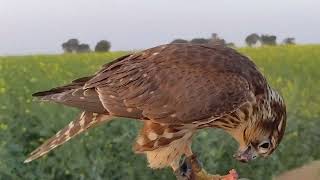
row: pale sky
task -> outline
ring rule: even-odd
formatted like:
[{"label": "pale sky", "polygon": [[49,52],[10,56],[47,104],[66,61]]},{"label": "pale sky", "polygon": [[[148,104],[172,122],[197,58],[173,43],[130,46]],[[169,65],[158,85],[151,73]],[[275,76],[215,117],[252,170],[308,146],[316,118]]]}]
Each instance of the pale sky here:
[{"label": "pale sky", "polygon": [[314,0],[0,0],[0,55],[11,54],[50,53],[62,53],[61,43],[71,38],[78,38],[82,43],[89,43],[92,49],[96,42],[103,39],[111,41],[113,50],[119,50],[142,49],[170,42],[176,38],[191,39],[195,37],[210,37],[211,33],[216,32],[222,37],[239,45],[243,44],[244,38],[250,33],[254,32],[259,33],[274,34],[278,36],[278,41],[293,35],[299,43],[320,43],[320,0]]}]

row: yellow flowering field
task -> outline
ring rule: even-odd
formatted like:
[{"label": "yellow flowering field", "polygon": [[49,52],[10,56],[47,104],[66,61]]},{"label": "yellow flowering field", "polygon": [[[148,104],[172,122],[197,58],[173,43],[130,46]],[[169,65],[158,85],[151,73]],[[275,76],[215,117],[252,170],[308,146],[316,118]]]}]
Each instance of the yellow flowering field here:
[{"label": "yellow flowering field", "polygon": [[[58,55],[40,55],[0,57],[0,179],[122,179],[174,179],[170,169],[152,171],[147,166],[145,157],[133,154],[131,145],[136,136],[139,123],[128,119],[121,121],[114,121],[109,124],[93,129],[86,133],[77,137],[43,158],[28,164],[22,164],[27,154],[65,125],[74,117],[78,110],[49,103],[40,103],[31,98],[32,93],[68,83],[74,79],[94,73],[103,64],[111,61],[117,57],[126,54],[125,52],[113,52],[109,53],[68,54]],[[236,149],[236,143],[220,130],[205,130],[197,135],[193,148],[199,155],[206,169],[212,173],[225,174],[229,169],[234,168],[238,170],[240,175],[253,179],[269,180],[275,175],[313,160],[320,158],[320,45],[302,45],[298,46],[284,46],[253,48],[242,48],[238,50],[252,58],[273,86],[281,92],[287,104],[288,114],[287,130],[282,144],[270,158],[257,160],[249,164],[241,164],[232,159],[232,155]]]}]

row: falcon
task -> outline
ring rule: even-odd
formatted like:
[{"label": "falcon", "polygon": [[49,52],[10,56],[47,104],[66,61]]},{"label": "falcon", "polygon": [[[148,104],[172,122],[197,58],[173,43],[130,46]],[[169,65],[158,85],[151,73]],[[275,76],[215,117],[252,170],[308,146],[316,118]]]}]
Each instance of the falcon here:
[{"label": "falcon", "polygon": [[[25,162],[29,162],[42,156],[79,134],[94,126],[111,120],[115,117],[124,117],[140,120],[144,123],[134,143],[134,151],[146,155],[150,167],[155,169],[170,166],[179,178],[192,179],[237,179],[237,174],[233,169],[228,175],[222,176],[208,174],[199,164],[191,148],[193,135],[199,130],[206,128],[220,128],[232,136],[239,144],[239,148],[233,157],[242,162],[248,162],[260,156],[267,157],[277,148],[284,134],[286,125],[286,107],[283,99],[278,92],[272,89],[254,63],[247,57],[230,48],[220,45],[210,46],[190,44],[166,44],[124,56],[102,66],[102,69],[93,75],[74,80],[72,83],[46,91],[36,93],[32,95],[44,101],[50,101],[77,108],[83,111],[78,117],[32,152]],[[187,157],[182,165],[179,162],[182,157]],[[183,165],[188,168],[183,172]]]}]

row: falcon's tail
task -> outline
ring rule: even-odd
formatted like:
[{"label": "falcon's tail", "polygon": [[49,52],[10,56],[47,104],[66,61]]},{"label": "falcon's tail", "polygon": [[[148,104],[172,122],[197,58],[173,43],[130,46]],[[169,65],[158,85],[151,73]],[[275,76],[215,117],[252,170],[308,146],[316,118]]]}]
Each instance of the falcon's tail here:
[{"label": "falcon's tail", "polygon": [[31,152],[29,156],[24,162],[27,163],[42,156],[46,154],[55,148],[61,145],[69,140],[75,136],[81,133],[87,129],[103,122],[111,121],[112,117],[112,116],[84,111],[80,116],[73,121],[69,123],[69,125],[64,128],[58,132],[57,132],[55,136],[52,137],[45,142],[39,147],[32,152]]},{"label": "falcon's tail", "polygon": [[42,101],[49,101],[81,109],[85,111],[97,112],[102,113],[106,112],[106,111],[101,102],[97,93],[94,88],[88,89],[83,89],[83,87],[88,80],[93,77],[84,77],[73,81],[72,83],[45,91],[34,93],[32,96],[39,98]]}]

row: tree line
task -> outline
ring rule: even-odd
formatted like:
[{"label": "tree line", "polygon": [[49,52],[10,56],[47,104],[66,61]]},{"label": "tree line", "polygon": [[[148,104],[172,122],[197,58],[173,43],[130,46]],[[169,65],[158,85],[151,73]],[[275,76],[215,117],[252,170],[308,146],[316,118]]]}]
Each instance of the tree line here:
[{"label": "tree line", "polygon": [[[259,35],[257,33],[253,33],[249,35],[245,38],[245,43],[250,47],[256,46],[260,44],[261,45],[270,45],[272,46],[277,45],[277,37],[278,36],[265,34]],[[288,38],[283,39],[282,44],[289,45],[297,44],[295,42],[295,38],[291,37],[286,37]]]},{"label": "tree line", "polygon": [[[251,47],[258,46],[262,46],[266,45],[273,46],[278,45],[277,38],[277,36],[273,35],[265,34],[259,35],[256,33],[251,33],[253,34],[249,34],[245,39],[245,42],[247,46]],[[222,38],[221,38],[216,34],[218,33],[213,33],[210,38],[196,38],[189,40],[191,41],[179,38],[172,41],[171,43],[185,43],[200,44],[213,45],[217,44],[234,47],[236,45],[235,44],[231,42],[227,42]],[[291,37],[284,38],[281,44],[288,45],[292,45],[296,44],[295,42],[295,38]]]},{"label": "tree line", "polygon": [[172,43],[184,43],[201,44],[206,44],[210,46],[211,45],[218,45],[216,44],[230,46],[232,47],[236,45],[235,44],[231,42],[227,42],[222,38],[219,37],[217,33],[213,33],[210,38],[195,38],[190,40],[190,41],[183,39],[176,39],[171,42]]},{"label": "tree line", "polygon": [[[89,45],[84,43],[79,43],[81,42],[77,39],[70,39],[68,40],[62,44],[62,48],[65,53],[85,53],[93,51],[91,50]],[[97,52],[107,52],[109,51],[111,47],[111,43],[109,41],[105,40],[100,40],[95,46],[94,51]]]},{"label": "tree line", "polygon": [[[211,37],[209,38],[194,38],[190,40],[181,39],[181,38],[173,40],[171,43],[184,43],[201,44],[205,44],[210,46],[220,44],[218,45],[223,45],[231,47],[235,47],[235,44],[232,42],[228,42],[224,39],[220,37],[219,37],[217,33],[212,33]],[[245,39],[245,42],[247,46],[252,47],[262,46],[266,45],[273,46],[278,45],[277,38],[278,37],[274,35],[264,34],[259,35],[256,33],[251,33],[253,34],[249,34]],[[65,53],[83,53],[92,52],[92,51],[89,45],[85,43],[80,43],[79,39],[70,39],[65,42],[62,44],[62,48]],[[107,52],[109,51],[111,47],[111,43],[109,41],[105,40],[101,40],[96,44],[93,51],[98,52]],[[292,45],[296,44],[295,42],[295,38],[291,37],[284,38],[281,44],[288,45]]]}]

